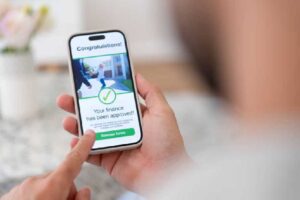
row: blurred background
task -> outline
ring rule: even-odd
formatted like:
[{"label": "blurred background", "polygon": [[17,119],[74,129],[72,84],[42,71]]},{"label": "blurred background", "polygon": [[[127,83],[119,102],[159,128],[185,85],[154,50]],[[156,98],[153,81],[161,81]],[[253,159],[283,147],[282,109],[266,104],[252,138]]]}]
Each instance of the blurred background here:
[{"label": "blurred background", "polygon": [[[57,67],[65,67],[68,54],[66,46],[67,39],[71,34],[82,31],[93,30],[100,30],[119,29],[125,32],[128,38],[131,52],[132,59],[138,71],[141,69],[146,76],[149,74],[150,78],[154,81],[163,81],[163,86],[169,89],[194,90],[199,90],[198,80],[190,74],[191,66],[189,56],[186,52],[178,36],[169,1],[165,0],[160,1],[156,0],[151,1],[147,0],[133,0],[127,1],[117,0],[113,2],[108,0],[98,1],[89,0],[85,1],[75,0],[76,1],[67,0],[59,3],[51,1],[47,4],[51,6],[51,17],[53,17],[54,25],[51,30],[39,35],[34,41],[33,45],[35,60],[38,65],[42,67],[46,67],[52,65],[57,65]],[[185,76],[180,73],[186,73],[190,75],[187,81],[182,82],[174,81],[182,76]],[[164,71],[169,73],[168,78],[174,80],[166,80]],[[38,5],[42,1],[36,1]],[[43,42],[43,46],[39,45]]]},{"label": "blurred background", "polygon": [[[97,30],[120,29],[124,31],[129,38],[134,60],[138,61],[157,60],[170,62],[179,61],[184,61],[188,58],[182,46],[178,40],[171,14],[168,0],[159,1],[135,0],[126,1],[118,0],[112,2],[107,0],[99,1],[90,0],[86,1],[75,0],[75,1],[67,0],[60,3],[49,1],[51,6],[52,14],[55,21],[55,27],[50,31],[36,40],[42,40],[47,37],[45,45],[49,51],[46,55],[37,45],[37,51],[41,50],[37,55],[37,61],[41,62],[50,61],[64,63],[67,53],[64,45],[68,36],[74,32],[90,30]],[[39,3],[42,1],[36,1]]]},{"label": "blurred background", "polygon": [[[68,57],[67,40],[71,34],[83,31],[94,30],[120,29],[126,33],[132,58],[136,71],[141,73],[148,79],[162,88],[177,116],[179,125],[188,150],[191,155],[200,147],[204,149],[217,143],[219,136],[211,135],[212,130],[227,116],[222,104],[211,96],[207,86],[198,73],[179,37],[175,21],[173,17],[172,10],[168,0],[103,0],[99,1],[93,0],[65,0],[61,1],[43,0],[15,0],[11,3],[18,5],[23,5],[27,4],[37,6],[45,5],[49,8],[47,28],[34,37],[31,43],[34,69],[33,76],[38,80],[33,86],[26,86],[23,91],[31,91],[31,97],[38,105],[37,112],[30,117],[23,120],[7,120],[2,116],[0,123],[0,194],[5,192],[10,188],[28,176],[46,172],[54,168],[68,151],[71,137],[62,128],[61,121],[66,114],[55,107],[55,99],[61,93],[72,93],[67,64]],[[87,165],[78,181],[79,185],[88,185],[94,190],[94,199],[117,199],[125,190],[116,183],[100,169]],[[18,101],[14,103],[13,108],[25,101],[25,93]],[[15,88],[20,88],[15,81],[10,79],[14,84],[6,82],[0,83],[0,87],[6,84],[11,86],[16,83]],[[13,97],[9,96],[10,104]],[[17,66],[19,71],[23,66]],[[24,81],[19,83],[24,86]],[[18,115],[19,109],[14,115]],[[193,143],[197,139],[198,143]]]}]

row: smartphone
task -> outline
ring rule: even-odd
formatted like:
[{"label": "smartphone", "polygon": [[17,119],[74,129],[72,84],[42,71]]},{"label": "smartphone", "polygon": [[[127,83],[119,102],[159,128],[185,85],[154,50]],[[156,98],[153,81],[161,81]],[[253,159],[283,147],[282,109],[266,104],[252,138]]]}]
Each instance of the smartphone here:
[{"label": "smartphone", "polygon": [[91,150],[91,154],[97,154],[136,148],[141,145],[143,136],[141,121],[141,115],[134,75],[134,71],[130,60],[126,38],[124,33],[118,30],[94,32],[76,34],[70,37],[69,44],[70,59],[69,64],[73,88],[74,88],[75,106],[78,122],[78,126],[80,137],[86,130],[93,130],[96,134],[96,140]]}]

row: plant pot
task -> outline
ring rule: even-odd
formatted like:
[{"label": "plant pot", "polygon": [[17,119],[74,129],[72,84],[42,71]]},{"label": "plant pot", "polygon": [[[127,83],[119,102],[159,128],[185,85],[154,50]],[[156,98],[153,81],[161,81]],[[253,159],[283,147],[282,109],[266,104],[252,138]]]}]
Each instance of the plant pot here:
[{"label": "plant pot", "polygon": [[37,88],[37,84],[36,75],[34,71],[34,63],[32,54],[29,50],[28,52],[11,54],[0,54],[0,109],[1,115],[4,120],[11,120],[18,121],[28,119],[34,117],[37,113],[39,108],[37,100],[37,93],[36,95]]}]

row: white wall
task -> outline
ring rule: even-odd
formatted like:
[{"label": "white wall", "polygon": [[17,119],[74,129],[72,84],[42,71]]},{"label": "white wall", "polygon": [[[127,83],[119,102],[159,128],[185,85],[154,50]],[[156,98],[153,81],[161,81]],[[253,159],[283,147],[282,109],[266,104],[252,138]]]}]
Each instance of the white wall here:
[{"label": "white wall", "polygon": [[68,58],[67,45],[67,38],[72,34],[81,31],[95,29],[99,30],[114,29],[120,29],[126,33],[130,44],[131,54],[135,61],[178,61],[185,60],[186,56],[177,38],[169,11],[168,0],[60,0],[25,0],[21,2],[18,0],[13,1],[21,3],[29,2],[38,4],[45,3],[51,7],[50,10],[54,24],[53,28],[45,33],[43,33],[36,38],[33,43],[33,47],[37,63],[66,63]]},{"label": "white wall", "polygon": [[155,60],[162,61],[178,61],[185,60],[186,56],[177,38],[173,25],[168,3],[168,0],[84,0],[84,23],[86,29],[106,30],[107,29],[120,29],[126,33],[130,44],[131,54],[135,60],[151,61]]}]

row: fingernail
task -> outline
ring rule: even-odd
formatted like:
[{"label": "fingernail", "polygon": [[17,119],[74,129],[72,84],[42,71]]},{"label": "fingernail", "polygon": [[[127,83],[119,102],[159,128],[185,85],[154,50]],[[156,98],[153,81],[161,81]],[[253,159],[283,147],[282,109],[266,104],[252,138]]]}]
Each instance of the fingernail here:
[{"label": "fingernail", "polygon": [[92,194],[92,190],[90,188],[86,188],[86,195],[88,198],[89,200]]},{"label": "fingernail", "polygon": [[95,134],[96,133],[92,130],[88,130],[85,132],[85,136],[86,135],[94,136]]},{"label": "fingernail", "polygon": [[87,187],[86,190],[90,193],[92,193],[92,191],[90,187]]}]

